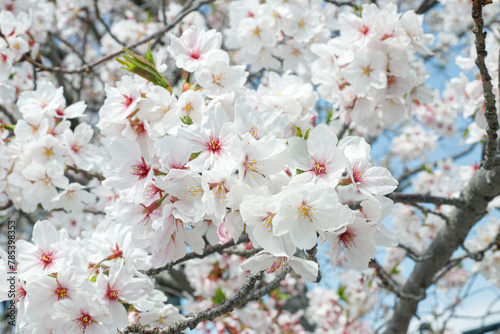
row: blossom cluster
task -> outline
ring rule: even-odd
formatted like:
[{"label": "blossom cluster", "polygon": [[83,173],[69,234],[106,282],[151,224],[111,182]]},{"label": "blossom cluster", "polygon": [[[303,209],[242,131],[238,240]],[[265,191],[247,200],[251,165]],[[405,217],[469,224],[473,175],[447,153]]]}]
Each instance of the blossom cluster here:
[{"label": "blossom cluster", "polygon": [[[356,268],[364,269],[375,252],[375,244],[388,244],[382,240],[387,231],[379,223],[387,211],[387,202],[379,197],[394,190],[397,183],[385,168],[372,166],[369,160],[369,145],[361,138],[348,137],[339,142],[333,132],[325,125],[319,125],[308,133],[308,138],[291,137],[290,120],[298,117],[286,109],[272,108],[244,96],[248,90],[243,86],[246,74],[241,66],[229,66],[229,56],[220,48],[221,38],[219,33],[191,27],[179,38],[173,37],[169,50],[179,67],[190,73],[196,82],[187,82],[177,94],[157,85],[126,76],[113,87],[106,87],[108,97],[100,111],[99,127],[106,137],[113,140],[109,147],[111,157],[109,167],[104,172],[104,184],[128,194],[106,210],[114,221],[133,226],[134,236],[152,247],[153,263],[157,268],[182,257],[186,252],[185,242],[198,253],[203,249],[202,234],[207,228],[217,230],[217,241],[221,243],[237,238],[245,228],[255,246],[264,247],[263,252],[247,262],[243,268],[278,270],[289,264],[312,281],[317,274],[317,265],[294,257],[297,248],[304,250],[312,248],[317,244],[318,235],[332,245],[332,263],[336,261],[343,243]],[[363,214],[355,212],[339,201],[335,188],[341,185],[357,191],[365,198]],[[257,93],[263,98],[269,88],[259,86]],[[272,76],[269,86],[284,79]]]},{"label": "blossom cluster", "polygon": [[[250,304],[212,324],[202,322],[198,330],[227,329],[247,333],[307,332],[302,318],[308,317],[318,333],[337,332],[370,333],[363,317],[376,308],[378,281],[375,257],[377,247],[396,247],[399,239],[408,252],[423,253],[446,222],[439,216],[452,210],[447,206],[436,208],[436,214],[424,214],[386,198],[399,184],[387,168],[373,165],[370,141],[359,135],[377,135],[413,114],[422,125],[401,125],[401,134],[392,141],[391,152],[405,162],[421,158],[435,149],[438,136],[454,136],[457,131],[453,120],[458,113],[474,117],[467,142],[474,143],[484,138],[484,112],[481,85],[462,76],[453,80],[441,98],[423,85],[427,77],[421,56],[431,56],[432,35],[424,33],[422,17],[410,11],[400,14],[394,4],[339,7],[319,1],[234,1],[217,11],[215,7],[189,13],[164,36],[155,36],[149,45],[139,42],[183,15],[184,8],[172,1],[157,18],[150,18],[127,1],[104,3],[89,0],[54,2],[24,0],[0,11],[0,102],[9,118],[0,119],[0,206],[36,216],[32,241],[17,241],[17,329],[19,333],[115,333],[132,324],[160,328],[186,318],[167,299],[147,272],[161,272],[195,255],[201,259],[187,261],[181,269],[193,291],[182,308],[186,313],[211,309],[240,290],[249,274],[266,271],[262,282],[268,282],[283,270],[290,274],[271,298]],[[421,172],[410,182],[417,193],[456,198],[476,167],[460,167],[447,160],[435,170]],[[293,313],[285,309],[286,300],[320,277],[319,261],[313,255],[320,244],[327,244],[329,258],[342,282],[337,291],[310,290],[308,310]],[[384,267],[397,281],[404,250],[388,248]],[[477,269],[496,284],[498,252],[491,252]],[[245,247],[219,257],[203,254],[210,248],[248,238]],[[140,44],[115,62],[107,62],[98,73],[91,64],[132,44]],[[493,222],[468,246],[472,252],[488,246],[487,236],[499,229]],[[4,273],[0,270],[0,300],[7,300]],[[46,55],[50,44],[59,50],[60,62]],[[445,279],[461,284],[464,274],[459,270]],[[393,211],[393,233],[381,223]],[[123,5],[125,16],[113,21],[117,5]],[[319,124],[321,106],[326,106],[327,124]],[[471,58],[458,59],[463,69],[471,67]],[[5,267],[5,255],[0,251],[0,267]],[[70,41],[86,42],[72,49]],[[495,56],[487,66],[498,66]],[[499,46],[491,38],[487,47]],[[74,92],[64,85],[80,87]]]},{"label": "blossom cluster", "polygon": [[253,72],[265,68],[296,71],[299,76],[310,79],[317,86],[321,98],[334,104],[337,117],[348,124],[352,124],[371,133],[379,133],[383,126],[394,124],[406,118],[408,110],[414,102],[423,103],[429,101],[430,93],[423,85],[426,78],[422,65],[416,57],[416,53],[427,55],[431,53],[427,46],[433,42],[433,36],[422,32],[422,18],[411,11],[399,15],[395,5],[387,5],[379,9],[376,5],[366,5],[357,13],[341,11],[334,5],[323,6],[320,1],[295,2],[268,1],[264,3],[250,1],[230,3],[230,28],[224,31],[227,37],[226,44],[229,48],[238,50],[239,54],[235,57],[250,65]]}]

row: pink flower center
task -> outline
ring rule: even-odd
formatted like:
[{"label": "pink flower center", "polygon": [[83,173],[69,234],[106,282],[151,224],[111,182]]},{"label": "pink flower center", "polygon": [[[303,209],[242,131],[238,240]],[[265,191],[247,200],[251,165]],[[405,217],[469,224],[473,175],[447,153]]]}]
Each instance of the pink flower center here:
[{"label": "pink flower center", "polygon": [[306,204],[304,201],[301,206],[297,207],[297,210],[299,214],[299,218],[307,219],[310,222],[312,222],[312,216],[314,213],[311,207],[306,205]]},{"label": "pink flower center", "polygon": [[140,180],[146,178],[149,173],[150,169],[150,167],[148,167],[143,157],[141,157],[142,163],[141,163],[131,166],[132,171],[131,169],[130,173],[139,177]]},{"label": "pink flower center", "polygon": [[286,269],[288,263],[288,259],[284,257],[278,257],[277,259],[266,272],[267,273],[275,273],[282,270]]},{"label": "pink flower center", "polygon": [[145,133],[146,133],[146,129],[144,124],[145,123],[138,120],[129,120],[131,128],[132,128],[137,135],[141,135]]},{"label": "pink flower center", "polygon": [[151,200],[152,199],[158,194],[162,195],[163,190],[157,187],[152,183],[149,183],[145,188],[144,193],[146,198]]},{"label": "pink flower center", "polygon": [[366,36],[370,31],[370,27],[369,27],[364,24],[360,28],[359,30],[362,35]]},{"label": "pink flower center", "polygon": [[37,254],[38,258],[45,269],[53,263],[53,260],[54,256],[53,251],[47,251],[39,250],[39,254]]},{"label": "pink flower center", "polygon": [[217,200],[222,200],[226,199],[226,195],[229,190],[226,188],[225,187],[225,183],[223,182],[219,183],[209,183],[209,189],[214,191],[214,194]]},{"label": "pink flower center", "polygon": [[181,169],[186,170],[188,169],[186,165],[187,164],[181,164],[181,162],[174,162],[169,165],[169,169]]},{"label": "pink flower center", "polygon": [[222,144],[219,138],[218,137],[216,138],[210,137],[210,141],[208,142],[207,143],[207,147],[210,152],[215,153],[219,154],[221,150]]},{"label": "pink flower center", "polygon": [[253,138],[255,138],[257,140],[261,138],[260,133],[262,131],[262,127],[261,129],[258,129],[252,125],[250,129],[250,131],[249,131]]},{"label": "pink flower center", "polygon": [[313,160],[312,167],[312,172],[313,170],[315,174],[318,175],[326,174],[327,168],[328,166],[325,161],[325,158],[319,159],[318,158],[314,158]]},{"label": "pink flower center", "polygon": [[22,285],[21,286],[18,282],[17,291],[17,297],[18,301],[22,301],[25,297],[27,293],[26,292]]},{"label": "pink flower center", "polygon": [[77,322],[81,330],[83,330],[83,333],[85,333],[88,327],[89,328],[91,326],[93,321],[92,316],[86,313],[82,313],[75,321]]},{"label": "pink flower center", "polygon": [[[247,155],[244,162],[243,161],[243,165],[245,168],[244,173],[244,177],[246,177],[247,173],[251,171],[252,172],[261,174],[260,173],[260,172],[257,168],[257,163],[254,159],[250,160],[249,159]],[[252,177],[255,177],[253,174]]]},{"label": "pink flower center", "polygon": [[111,288],[108,282],[106,294],[106,298],[111,301],[118,301],[119,299],[119,295],[120,293],[118,289]]},{"label": "pink flower center", "polygon": [[73,152],[78,153],[78,152],[81,148],[82,147],[76,144],[72,144],[71,148]]},{"label": "pink flower center", "polygon": [[196,49],[192,51],[190,55],[191,58],[197,60],[201,57],[201,52],[198,50]]},{"label": "pink flower center", "polygon": [[54,291],[54,295],[56,295],[58,299],[58,301],[61,300],[65,299],[69,297],[68,292],[67,294],[68,289],[63,287],[58,283],[58,285],[56,289]]},{"label": "pink flower center", "polygon": [[134,101],[134,98],[129,95],[126,95],[124,94],[122,95],[124,99],[122,103],[123,103],[124,106],[128,108]]},{"label": "pink flower center", "polygon": [[351,230],[347,229],[346,231],[339,236],[339,241],[346,249],[350,249],[353,247],[355,247],[355,242],[356,234],[354,234]]},{"label": "pink flower center", "polygon": [[359,166],[357,161],[353,166],[353,178],[355,183],[361,182],[360,183],[365,181],[364,174],[366,166],[361,167]]},{"label": "pink flower center", "polygon": [[274,213],[270,213],[270,211],[266,217],[262,219],[263,225],[265,227],[266,227],[268,232],[272,232],[272,223],[273,219],[276,214]]}]

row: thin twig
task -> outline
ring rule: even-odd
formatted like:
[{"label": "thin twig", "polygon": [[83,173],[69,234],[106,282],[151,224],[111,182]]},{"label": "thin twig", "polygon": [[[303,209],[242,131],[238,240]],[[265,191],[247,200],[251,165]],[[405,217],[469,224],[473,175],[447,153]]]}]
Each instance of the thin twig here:
[{"label": "thin twig", "polygon": [[[146,273],[147,275],[152,276],[156,275],[164,271],[169,270],[174,266],[180,263],[182,263],[195,258],[203,258],[211,254],[218,252],[235,245],[234,240],[232,240],[224,244],[206,247],[203,253],[199,254],[192,252],[186,255],[182,258],[176,261],[169,263],[163,267],[150,269]],[[244,243],[250,241],[247,233],[239,238],[236,244]]]},{"label": "thin twig", "polygon": [[422,203],[430,203],[434,204],[438,206],[443,205],[452,205],[459,208],[464,206],[465,203],[463,199],[459,198],[455,198],[441,197],[423,194],[417,194],[397,193],[393,193],[387,196],[387,197],[391,199],[395,202],[403,203],[407,204]]},{"label": "thin twig", "polygon": [[438,0],[424,0],[419,7],[415,12],[417,14],[423,14],[432,8],[439,3]]},{"label": "thin twig", "polygon": [[416,296],[404,293],[400,284],[394,280],[390,274],[386,272],[384,268],[374,259],[370,261],[370,265],[376,268],[376,272],[378,277],[380,278],[384,285],[387,289],[395,294],[400,298],[413,300],[418,301],[425,298],[425,292],[418,296]]},{"label": "thin twig", "polygon": [[94,0],[94,6],[95,14],[98,20],[104,27],[106,31],[114,41],[123,46],[126,46],[126,44],[119,40],[112,32],[110,28],[102,18],[100,14],[99,8],[98,5],[98,0]]},{"label": "thin twig", "polygon": [[421,262],[427,260],[431,258],[430,256],[426,256],[416,253],[413,249],[408,246],[405,245],[400,242],[397,247],[402,249],[406,251],[408,257],[416,262]]},{"label": "thin twig", "polygon": [[449,220],[447,216],[442,213],[438,211],[433,210],[426,208],[420,204],[414,203],[412,204],[411,205],[413,206],[420,210],[420,211],[428,214],[432,214],[437,216],[441,218],[446,221],[447,224]]},{"label": "thin twig", "polygon": [[[73,74],[81,73],[85,72],[89,73],[93,67],[97,66],[110,60],[124,53],[124,50],[120,50],[104,57],[90,64],[71,70],[61,67],[52,67],[46,66],[32,59],[28,56],[24,57],[27,61],[35,65],[43,71],[46,71],[58,73]],[[172,29],[186,16],[190,13],[197,10],[202,6],[214,1],[216,0],[202,0],[195,5],[191,8],[188,8],[180,12],[172,22],[163,28],[152,34],[144,38],[137,42],[127,46],[126,49],[133,49],[154,39],[161,36]]]},{"label": "thin twig", "polygon": [[347,6],[355,8],[357,11],[359,8],[360,7],[353,2],[342,2],[334,0],[324,0],[325,2],[333,4],[337,6],[338,7]]},{"label": "thin twig", "polygon": [[475,261],[481,261],[484,257],[485,252],[492,248],[499,243],[500,237],[500,233],[498,233],[492,241],[484,249],[474,252],[470,252],[462,243],[462,247],[466,253],[462,255],[449,260],[448,264],[439,272],[436,275],[433,281],[436,282],[442,277],[450,270],[464,259],[469,258]]},{"label": "thin twig", "polygon": [[[405,186],[401,186],[402,181],[406,180],[407,179],[417,173],[422,171],[426,169],[425,166],[419,166],[419,167],[412,170],[406,172],[401,176],[400,176],[398,180],[400,184],[400,187],[398,187],[398,190],[402,190],[401,189],[406,187],[406,184]],[[475,145],[470,145],[466,150],[455,155],[449,158],[450,159],[454,160],[459,158],[469,153],[474,149]],[[436,162],[432,163],[429,164],[434,165]]]},{"label": "thin twig", "polygon": [[87,178],[91,179],[92,178],[96,178],[100,181],[102,181],[106,178],[104,176],[96,172],[91,172],[80,169],[75,166],[67,166],[67,169],[72,171],[78,174],[82,174],[83,175]]}]

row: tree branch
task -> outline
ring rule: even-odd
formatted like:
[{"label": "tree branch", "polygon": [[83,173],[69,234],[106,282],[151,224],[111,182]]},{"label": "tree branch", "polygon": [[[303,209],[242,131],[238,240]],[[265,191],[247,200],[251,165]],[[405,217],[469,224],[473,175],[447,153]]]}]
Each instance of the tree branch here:
[{"label": "tree branch", "polygon": [[487,126],[486,130],[487,134],[485,149],[482,164],[486,170],[491,170],[495,165],[495,160],[497,144],[499,125],[495,102],[495,96],[492,90],[491,76],[490,76],[485,63],[485,59],[487,55],[485,44],[486,32],[483,31],[482,5],[489,2],[481,0],[474,0],[472,4],[472,15],[475,25],[473,29],[473,32],[475,36],[475,41],[477,57],[475,62],[479,69],[482,78],[483,90],[486,108],[485,115],[487,122]]},{"label": "tree branch", "polygon": [[133,325],[126,328],[123,333],[126,334],[134,333],[149,334],[170,334],[179,333],[188,328],[193,329],[200,323],[204,321],[211,320],[233,311],[235,309],[244,305],[249,302],[257,299],[269,293],[278,287],[280,283],[286,276],[286,272],[281,273],[270,283],[262,287],[256,289],[252,291],[256,283],[262,276],[262,272],[257,274],[248,276],[242,288],[236,292],[234,296],[224,301],[220,304],[197,314],[191,318],[179,321],[173,325],[169,326],[162,330],[157,328],[151,329],[145,329],[141,326],[137,325]]},{"label": "tree branch", "polygon": [[[425,291],[433,282],[436,274],[449,263],[450,256],[462,243],[470,230],[486,213],[487,204],[495,197],[500,195],[500,166],[488,171],[483,168],[478,169],[462,192],[460,197],[464,202],[464,206],[455,208],[449,215],[449,224],[439,232],[423,256],[429,259],[416,263],[413,271],[402,290],[404,294],[419,295],[421,291]],[[406,332],[410,321],[417,309],[418,304],[415,300],[399,299],[392,318],[386,331],[387,334],[398,334]]]}]

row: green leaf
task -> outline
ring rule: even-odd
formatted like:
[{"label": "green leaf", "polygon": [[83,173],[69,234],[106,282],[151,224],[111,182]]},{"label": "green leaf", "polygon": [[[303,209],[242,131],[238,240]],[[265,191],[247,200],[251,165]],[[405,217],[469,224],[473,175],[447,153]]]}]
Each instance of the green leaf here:
[{"label": "green leaf", "polygon": [[308,128],[306,131],[305,136],[304,134],[304,139],[306,139],[307,141],[309,134],[309,133],[311,129],[312,128]]},{"label": "green leaf", "polygon": [[14,132],[15,126],[16,125],[11,125],[2,123],[1,125],[0,123],[0,128],[3,128],[11,132]]},{"label": "green leaf", "polygon": [[398,270],[399,263],[398,261],[388,273],[392,275],[397,274],[401,273],[400,272],[399,268]]},{"label": "green leaf", "polygon": [[294,128],[298,131],[297,132],[296,136],[299,137],[303,138],[302,133],[302,131],[300,127],[296,127]]},{"label": "green leaf", "polygon": [[346,296],[345,295],[345,286],[341,284],[342,285],[339,285],[337,293],[338,293],[340,300],[342,300],[346,302],[347,304],[348,302],[348,300]]},{"label": "green leaf", "polygon": [[192,160],[196,158],[200,155],[201,152],[195,152],[197,153],[192,153],[190,157],[190,160]]},{"label": "green leaf", "polygon": [[362,12],[363,8],[361,4],[360,3],[359,7],[353,6],[353,8],[356,14],[361,18],[362,16]]},{"label": "green leaf", "polygon": [[287,300],[291,298],[291,295],[289,294],[278,291],[276,300]]},{"label": "green leaf", "polygon": [[147,60],[156,67],[156,66],[153,55],[152,56],[152,51],[149,44],[148,45],[148,49],[145,55],[144,55]]},{"label": "green leaf", "polygon": [[432,170],[432,165],[422,165],[422,169],[425,171],[426,171],[431,174],[433,173]]},{"label": "green leaf", "polygon": [[326,124],[330,124],[332,116],[333,116],[333,109],[329,109],[327,115],[326,120]]},{"label": "green leaf", "polygon": [[185,116],[180,117],[181,122],[187,125],[192,125],[193,123],[193,122],[189,115],[185,115]]},{"label": "green leaf", "polygon": [[172,93],[172,89],[166,79],[158,71],[156,67],[152,53],[150,48],[148,45],[148,50],[144,56],[135,53],[128,49],[124,48],[125,55],[122,55],[122,58],[115,58],[121,64],[125,66],[121,68],[136,74],[144,78],[154,84],[165,88]]},{"label": "green leaf", "polygon": [[226,300],[226,297],[224,293],[221,289],[222,288],[218,287],[212,300],[216,305],[219,304],[225,300]]}]

